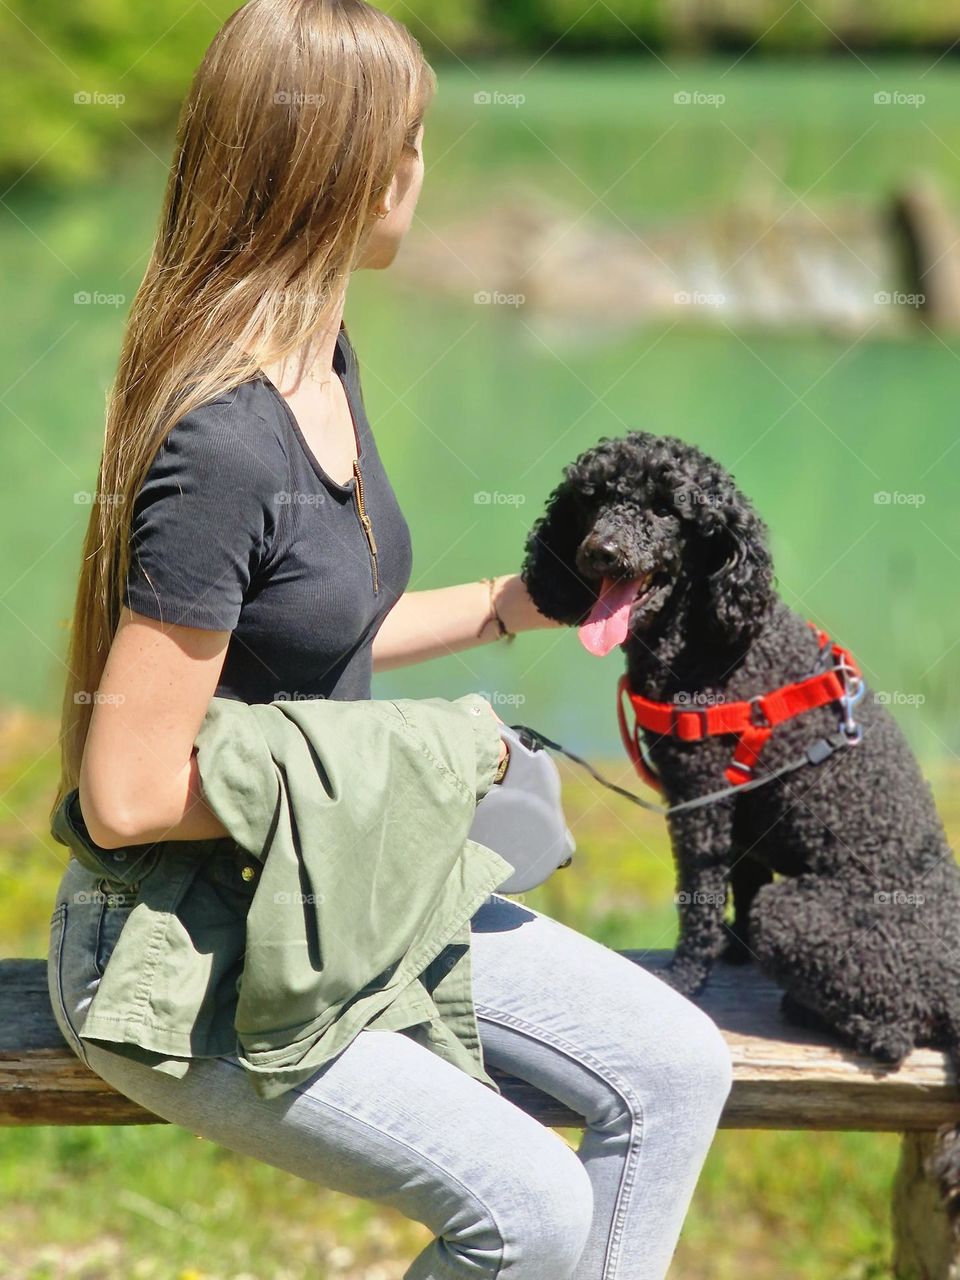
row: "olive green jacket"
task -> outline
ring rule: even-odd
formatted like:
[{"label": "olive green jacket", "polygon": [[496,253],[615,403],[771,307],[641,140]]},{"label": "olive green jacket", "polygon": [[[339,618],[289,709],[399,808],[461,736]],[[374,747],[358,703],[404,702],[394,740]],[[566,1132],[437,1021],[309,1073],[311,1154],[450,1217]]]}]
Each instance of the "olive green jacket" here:
[{"label": "olive green jacket", "polygon": [[204,796],[229,833],[229,839],[160,842],[107,850],[92,843],[72,791],[55,813],[51,832],[112,892],[127,891],[115,901],[133,903],[86,1015],[79,1036],[182,1076],[191,1057],[236,1053],[261,1097],[273,1097],[301,1082],[344,1048],[361,1028],[401,1030],[499,1092],[483,1065],[470,982],[470,916],[513,869],[500,855],[468,838],[476,804],[493,783],[499,752],[499,730],[479,694],[449,701],[440,698],[356,701],[307,700],[255,705],[214,697],[195,741]]}]

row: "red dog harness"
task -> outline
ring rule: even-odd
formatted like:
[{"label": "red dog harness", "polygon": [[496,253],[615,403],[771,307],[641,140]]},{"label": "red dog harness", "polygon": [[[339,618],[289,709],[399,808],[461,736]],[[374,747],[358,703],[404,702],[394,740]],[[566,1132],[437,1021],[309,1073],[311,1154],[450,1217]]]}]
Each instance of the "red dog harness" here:
[{"label": "red dog harness", "polygon": [[[844,709],[843,728],[850,736],[860,728],[853,722],[850,707],[863,693],[861,672],[849,652],[830,640],[829,635],[808,621],[819,641],[821,658],[829,645],[834,667],[748,700],[700,707],[688,707],[681,703],[656,702],[630,690],[626,672],[619,679],[617,695],[618,720],[623,743],[641,778],[658,791],[663,791],[662,783],[647,763],[639,742],[642,729],[692,743],[713,736],[734,735],[737,741],[731,762],[724,773],[733,786],[750,781],[763,748],[776,725],[808,710],[839,700]],[[628,695],[636,720],[632,733],[627,726],[623,694]]]}]

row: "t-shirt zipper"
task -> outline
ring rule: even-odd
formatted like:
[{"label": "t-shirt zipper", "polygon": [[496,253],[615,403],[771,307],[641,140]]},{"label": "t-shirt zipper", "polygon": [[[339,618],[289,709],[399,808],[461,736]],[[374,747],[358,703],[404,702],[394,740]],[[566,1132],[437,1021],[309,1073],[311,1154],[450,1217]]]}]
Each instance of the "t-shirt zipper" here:
[{"label": "t-shirt zipper", "polygon": [[370,519],[364,509],[362,481],[359,460],[355,458],[353,462],[353,468],[356,479],[355,493],[357,498],[358,515],[366,536],[370,553],[374,593],[378,593],[378,584],[377,547]]}]

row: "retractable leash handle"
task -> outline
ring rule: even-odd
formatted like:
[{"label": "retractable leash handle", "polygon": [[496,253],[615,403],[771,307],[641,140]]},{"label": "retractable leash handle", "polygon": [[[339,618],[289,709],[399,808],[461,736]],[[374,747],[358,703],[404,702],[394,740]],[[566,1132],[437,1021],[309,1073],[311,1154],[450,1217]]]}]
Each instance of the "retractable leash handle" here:
[{"label": "retractable leash handle", "polygon": [[510,750],[509,765],[502,781],[491,787],[478,804],[468,837],[500,854],[514,869],[512,874],[498,886],[498,892],[522,893],[542,883],[557,869],[568,864],[576,847],[572,834],[567,827],[561,803],[561,781],[557,766],[536,735],[519,726],[500,725],[500,734],[508,743]]}]

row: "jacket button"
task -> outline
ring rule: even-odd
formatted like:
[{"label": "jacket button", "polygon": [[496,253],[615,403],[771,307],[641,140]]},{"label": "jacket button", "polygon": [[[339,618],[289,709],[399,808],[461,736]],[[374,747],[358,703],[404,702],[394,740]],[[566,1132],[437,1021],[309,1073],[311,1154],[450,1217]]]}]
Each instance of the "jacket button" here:
[{"label": "jacket button", "polygon": [[248,882],[254,879],[256,872],[255,868],[250,865],[244,865],[241,870],[241,876],[244,881]]}]

